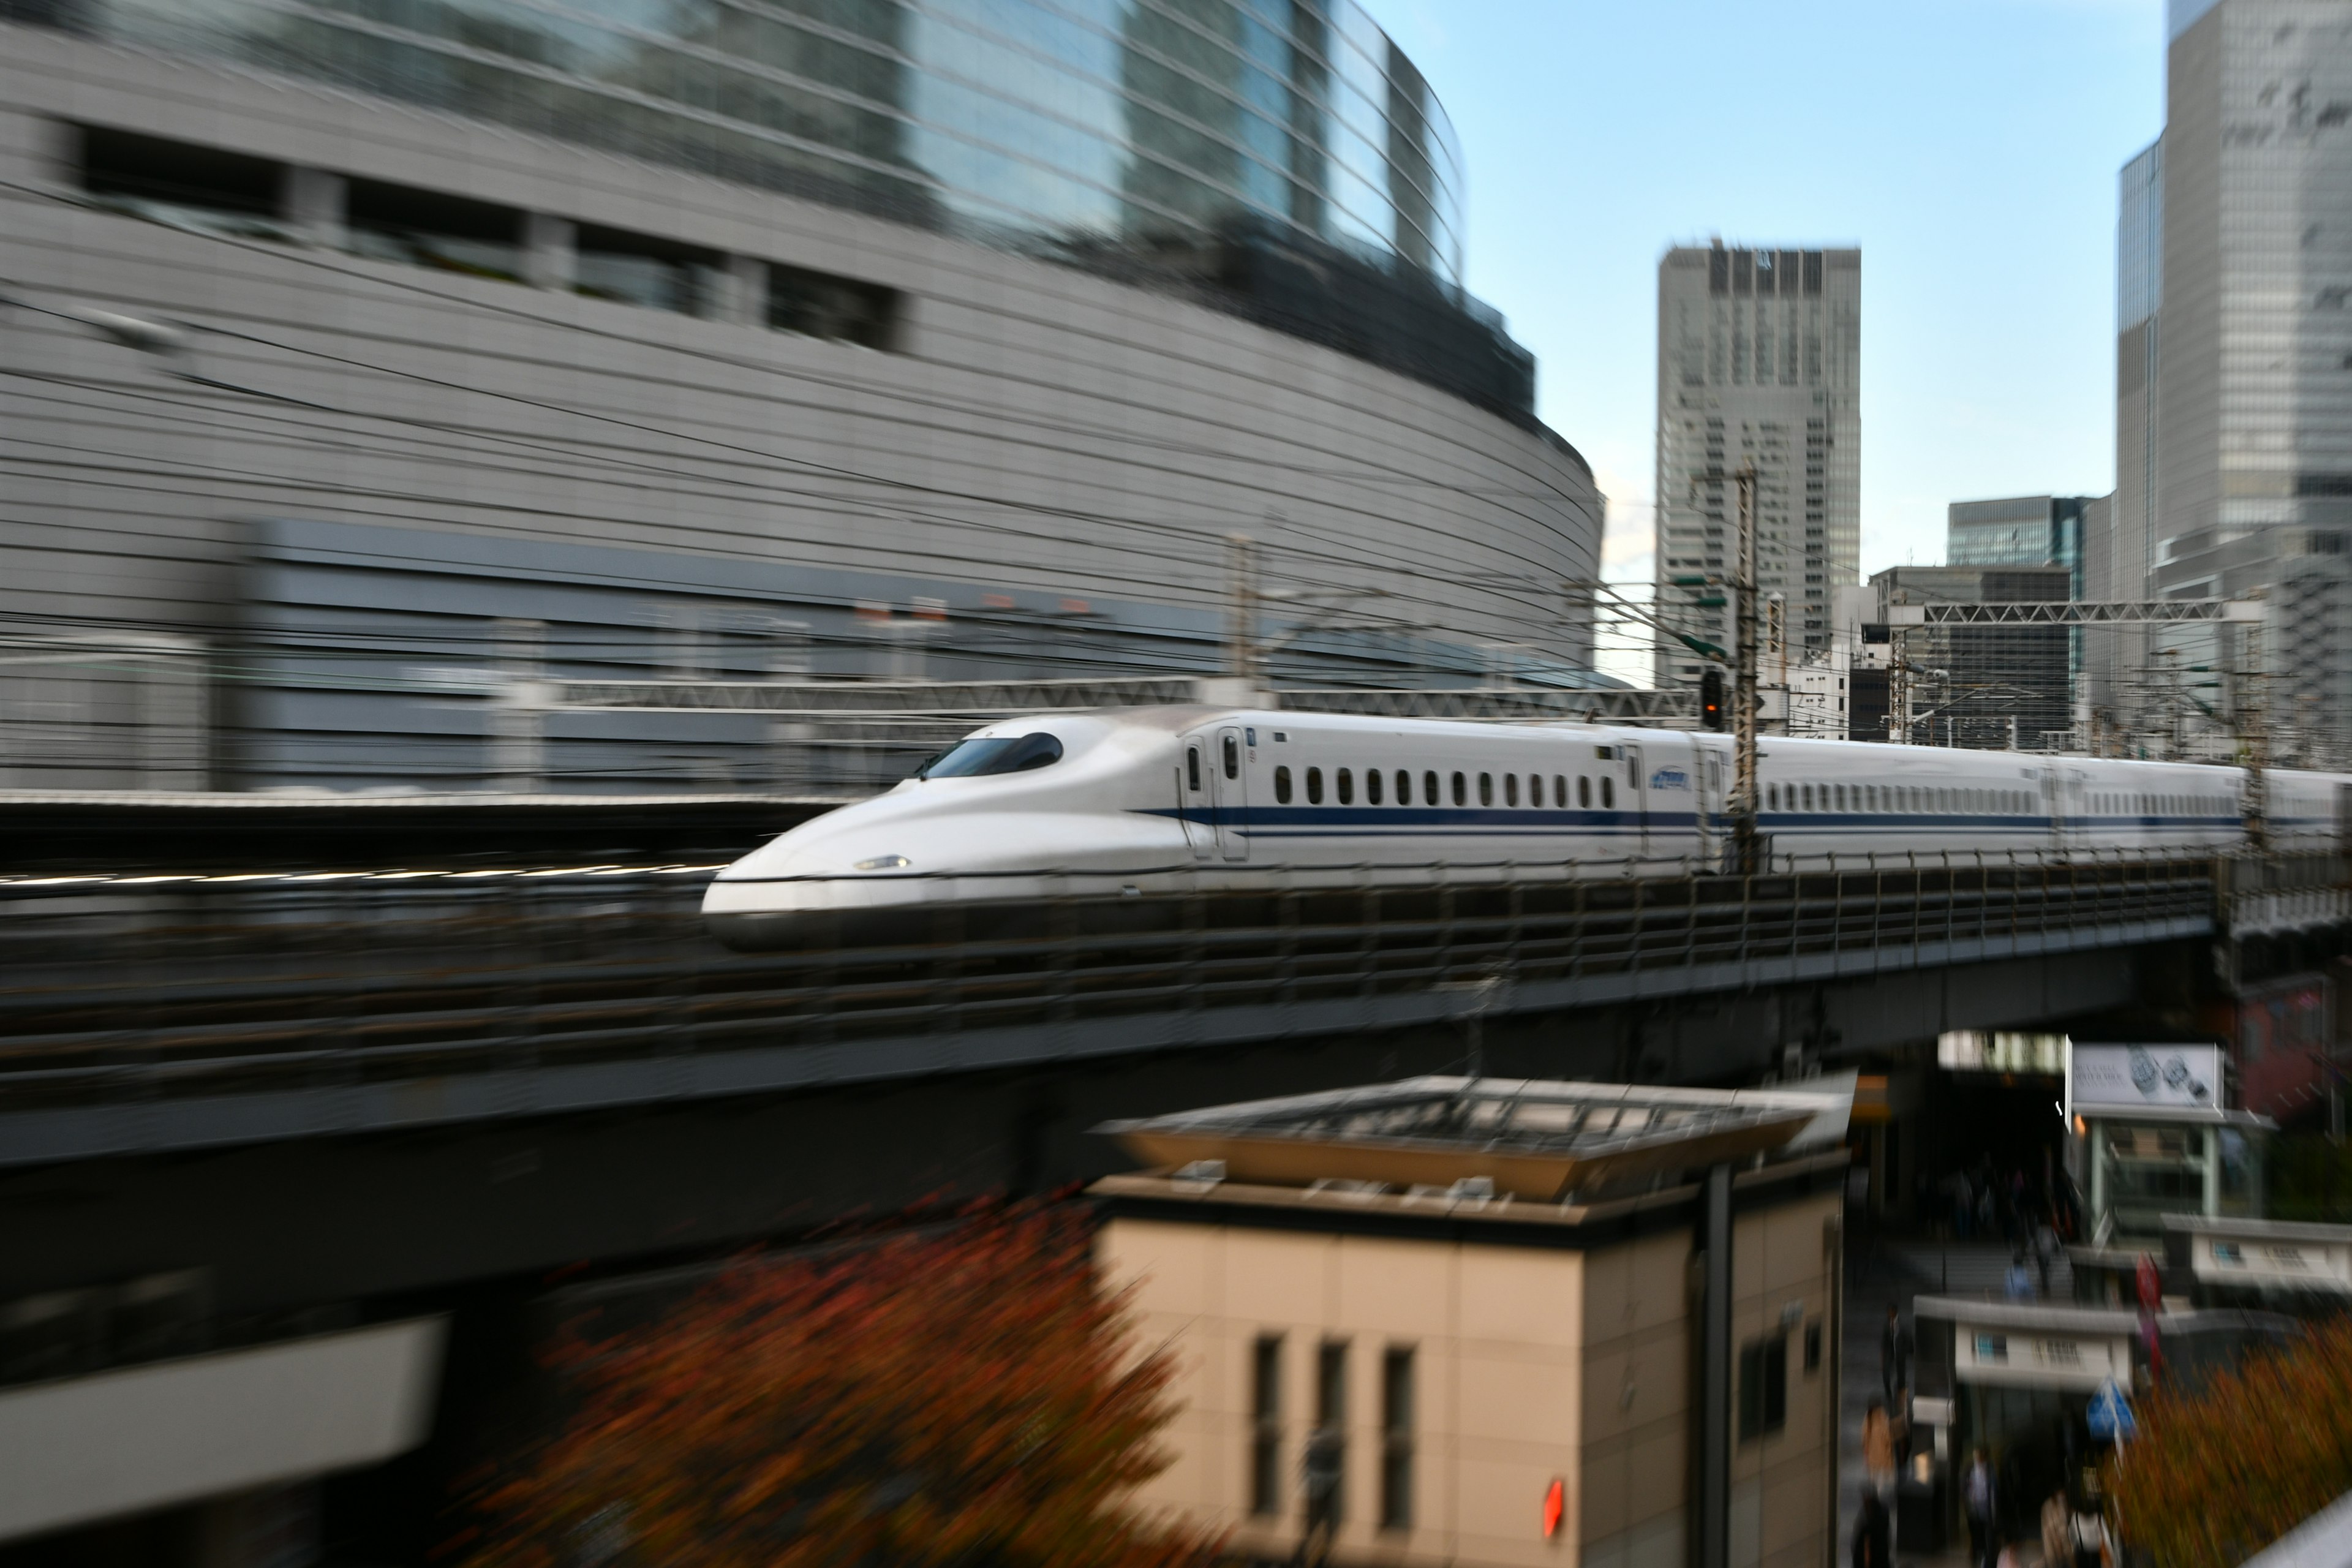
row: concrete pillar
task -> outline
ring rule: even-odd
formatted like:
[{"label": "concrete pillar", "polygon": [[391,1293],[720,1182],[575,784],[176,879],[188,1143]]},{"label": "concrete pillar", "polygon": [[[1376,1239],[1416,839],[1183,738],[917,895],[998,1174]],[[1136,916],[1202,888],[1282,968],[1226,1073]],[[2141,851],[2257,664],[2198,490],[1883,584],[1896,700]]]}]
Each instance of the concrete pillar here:
[{"label": "concrete pillar", "polygon": [[317,169],[291,166],[284,169],[280,184],[279,217],[310,244],[325,248],[343,249],[346,238],[348,183],[342,176]]},{"label": "concrete pillar", "polygon": [[1732,1167],[1725,1163],[1709,1169],[1704,1185],[1704,1241],[1700,1322],[1700,1407],[1692,1427],[1697,1443],[1696,1536],[1691,1559],[1696,1568],[1728,1568],[1732,1401],[1734,1367],[1732,1338]]},{"label": "concrete pillar", "polygon": [[570,221],[539,213],[527,214],[524,228],[524,269],[526,281],[534,287],[569,290],[577,278],[576,228]]}]

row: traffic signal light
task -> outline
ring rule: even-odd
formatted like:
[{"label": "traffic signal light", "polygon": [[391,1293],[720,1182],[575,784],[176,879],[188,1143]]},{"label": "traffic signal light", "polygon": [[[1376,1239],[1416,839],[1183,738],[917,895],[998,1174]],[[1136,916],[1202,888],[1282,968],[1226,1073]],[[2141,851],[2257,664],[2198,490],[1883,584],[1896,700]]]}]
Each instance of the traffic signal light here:
[{"label": "traffic signal light", "polygon": [[1724,681],[1721,670],[1709,668],[1703,672],[1700,698],[1701,717],[1706,729],[1718,731],[1724,729],[1725,701]]}]

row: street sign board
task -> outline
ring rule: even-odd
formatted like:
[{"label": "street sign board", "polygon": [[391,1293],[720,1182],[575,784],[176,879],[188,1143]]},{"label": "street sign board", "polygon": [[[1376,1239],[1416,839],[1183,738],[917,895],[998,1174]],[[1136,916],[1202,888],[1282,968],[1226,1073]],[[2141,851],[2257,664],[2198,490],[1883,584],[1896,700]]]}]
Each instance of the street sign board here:
[{"label": "street sign board", "polygon": [[2222,1106],[2221,1048],[2219,1045],[2089,1045],[2070,1041],[2067,1077],[2068,1111],[2164,1107],[2218,1109]]},{"label": "street sign board", "polygon": [[2094,1437],[2105,1440],[2127,1439],[2137,1436],[2136,1421],[2128,1403],[2117,1384],[2110,1379],[2092,1396],[2086,1414],[2086,1426]]}]

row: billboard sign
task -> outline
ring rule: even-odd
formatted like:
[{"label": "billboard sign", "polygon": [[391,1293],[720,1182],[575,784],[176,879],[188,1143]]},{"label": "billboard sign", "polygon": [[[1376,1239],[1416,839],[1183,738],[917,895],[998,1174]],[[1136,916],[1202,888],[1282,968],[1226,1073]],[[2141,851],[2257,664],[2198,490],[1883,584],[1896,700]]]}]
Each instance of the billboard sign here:
[{"label": "billboard sign", "polygon": [[2223,1105],[2222,1053],[2220,1045],[2089,1045],[2072,1042],[2068,1055],[2069,1114],[2077,1110],[2147,1108],[2218,1109]]}]

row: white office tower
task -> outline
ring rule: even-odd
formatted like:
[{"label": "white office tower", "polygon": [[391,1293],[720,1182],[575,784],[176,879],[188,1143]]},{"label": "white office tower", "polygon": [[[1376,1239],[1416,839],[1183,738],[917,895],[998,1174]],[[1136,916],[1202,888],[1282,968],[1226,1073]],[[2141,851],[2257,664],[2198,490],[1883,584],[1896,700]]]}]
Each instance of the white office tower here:
[{"label": "white office tower", "polygon": [[[1759,581],[1765,598],[1759,637],[1769,642],[1776,626],[1792,664],[1829,652],[1832,593],[1858,579],[1860,257],[1857,249],[1726,247],[1718,241],[1706,247],[1674,247],[1660,261],[1655,517],[1656,603],[1665,626],[1727,649],[1733,647],[1732,605],[1721,584],[1737,570],[1738,491],[1733,477],[1748,461],[1756,465]],[[1706,662],[1682,642],[1662,637],[1655,675],[1659,687],[1696,685]]]},{"label": "white office tower", "polygon": [[[2352,677],[2347,550],[2352,550],[2352,0],[2174,0],[2168,61],[2168,121],[2161,141],[2125,169],[2119,250],[2118,467],[2108,591],[2118,596],[2268,596],[2273,608],[2260,647],[2236,650],[2258,659],[2268,726],[2280,754],[2318,762],[2341,758]],[[2111,674],[2094,669],[2093,696],[2137,732],[2163,737],[2200,729],[2210,661],[2225,653],[2201,627],[2117,640]]]}]

